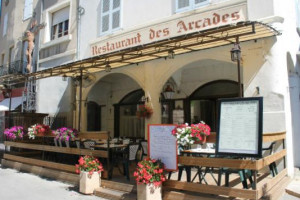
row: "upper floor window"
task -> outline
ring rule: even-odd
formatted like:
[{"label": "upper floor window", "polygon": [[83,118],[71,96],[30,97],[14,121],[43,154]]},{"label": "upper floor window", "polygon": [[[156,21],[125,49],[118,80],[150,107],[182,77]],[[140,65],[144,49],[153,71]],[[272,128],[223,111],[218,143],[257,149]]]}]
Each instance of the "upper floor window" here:
[{"label": "upper floor window", "polygon": [[0,0],[0,24],[1,22],[1,18],[2,6],[2,0]]},{"label": "upper floor window", "polygon": [[3,24],[3,35],[4,37],[7,33],[7,29],[8,19],[8,14],[6,13],[4,17]]},{"label": "upper floor window", "polygon": [[192,10],[198,7],[200,7],[208,4],[210,0],[176,0],[176,12],[180,12],[190,10]]},{"label": "upper floor window", "polygon": [[102,0],[101,13],[101,20],[100,29],[101,34],[109,33],[120,28],[120,8],[121,0]]},{"label": "upper floor window", "polygon": [[68,35],[69,31],[69,13],[70,7],[68,6],[53,13],[52,16],[51,34],[51,40],[53,40],[59,38],[63,36]]},{"label": "upper floor window", "polygon": [[33,13],[33,0],[25,0],[24,5],[23,20],[25,20],[31,18]]}]

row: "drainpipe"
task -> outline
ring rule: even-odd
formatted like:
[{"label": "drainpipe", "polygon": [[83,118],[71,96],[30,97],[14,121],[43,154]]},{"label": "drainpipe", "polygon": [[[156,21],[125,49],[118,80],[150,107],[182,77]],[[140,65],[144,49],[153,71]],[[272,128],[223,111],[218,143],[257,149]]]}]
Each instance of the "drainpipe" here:
[{"label": "drainpipe", "polygon": [[80,58],[80,45],[81,29],[81,14],[82,16],[85,12],[85,9],[84,8],[80,6],[80,0],[77,0],[77,47],[76,56],[76,60],[79,60]]}]

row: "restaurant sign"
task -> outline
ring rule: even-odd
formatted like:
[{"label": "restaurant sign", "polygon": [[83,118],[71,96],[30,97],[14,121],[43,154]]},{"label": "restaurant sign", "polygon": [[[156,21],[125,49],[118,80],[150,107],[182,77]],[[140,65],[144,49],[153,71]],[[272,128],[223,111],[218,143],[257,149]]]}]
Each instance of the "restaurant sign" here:
[{"label": "restaurant sign", "polygon": [[178,36],[201,31],[239,22],[246,21],[246,5],[239,5],[239,6],[210,11],[208,12],[196,14],[180,18],[155,25],[150,26],[127,33],[123,34],[113,37],[91,44],[91,52],[92,56],[102,55],[105,54],[136,46],[147,44],[158,41]]}]

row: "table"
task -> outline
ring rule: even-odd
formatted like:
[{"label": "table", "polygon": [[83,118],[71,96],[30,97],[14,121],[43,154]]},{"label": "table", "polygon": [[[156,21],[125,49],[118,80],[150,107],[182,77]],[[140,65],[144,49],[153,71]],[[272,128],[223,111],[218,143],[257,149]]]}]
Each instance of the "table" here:
[{"label": "table", "polygon": [[[128,146],[128,144],[111,144],[110,143],[109,148],[124,148]],[[108,146],[105,142],[105,144],[98,144],[94,145],[94,147],[99,148],[108,148]]]},{"label": "table", "polygon": [[[213,155],[215,155],[215,149],[207,149],[197,148],[195,149],[190,149],[181,151],[181,152],[184,156],[185,153],[187,156],[193,155],[194,156],[201,156],[205,155],[205,156],[209,157]],[[188,182],[193,182],[198,175],[199,177],[199,181],[201,184],[203,180],[207,185],[207,181],[205,179],[205,175],[209,172],[216,183],[218,183],[218,182],[215,177],[214,177],[212,173],[212,169],[210,167],[206,167],[203,173],[202,168],[201,166],[197,166],[198,169],[196,174],[195,175],[191,181],[190,179],[191,175],[187,175],[189,176],[189,178]],[[191,167],[186,167],[187,173],[191,173]]]}]

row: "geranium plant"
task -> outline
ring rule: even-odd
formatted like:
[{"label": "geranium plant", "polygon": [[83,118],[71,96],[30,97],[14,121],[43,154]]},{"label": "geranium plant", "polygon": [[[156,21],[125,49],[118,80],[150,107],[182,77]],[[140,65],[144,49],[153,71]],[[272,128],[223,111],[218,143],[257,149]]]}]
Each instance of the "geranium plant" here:
[{"label": "geranium plant", "polygon": [[138,163],[136,171],[135,170],[134,175],[138,184],[148,184],[153,183],[154,186],[157,187],[161,185],[166,179],[163,173],[164,171],[164,164],[159,160],[152,159],[148,158],[146,158]]},{"label": "geranium plant", "polygon": [[28,133],[29,139],[36,139],[34,138],[38,135],[43,136],[47,135],[51,133],[50,127],[48,125],[40,124],[36,124],[28,128]]},{"label": "geranium plant", "polygon": [[150,106],[144,105],[139,105],[138,109],[136,113],[137,117],[140,118],[148,118],[153,114],[153,110]]},{"label": "geranium plant", "polygon": [[190,145],[195,143],[198,142],[205,142],[206,138],[206,136],[209,136],[210,134],[210,130],[211,130],[209,126],[203,122],[201,122],[197,124],[191,124],[191,126],[188,125],[188,123],[179,125],[172,130],[172,134],[177,138],[177,143],[182,146]]},{"label": "geranium plant", "polygon": [[63,127],[61,128],[60,128],[55,131],[54,130],[54,134],[56,138],[57,139],[58,139],[62,141],[68,141],[77,137],[78,133],[78,131],[77,130],[72,128]]},{"label": "geranium plant", "polygon": [[85,156],[80,158],[78,161],[79,164],[77,164],[75,165],[76,169],[76,173],[80,173],[80,171],[88,172],[91,177],[94,172],[98,172],[99,174],[103,171],[103,167],[102,165],[97,158],[92,157],[94,156],[89,156],[87,155]]},{"label": "geranium plant", "polygon": [[5,135],[7,139],[12,140],[14,140],[18,138],[23,138],[24,135],[23,128],[22,126],[13,126],[13,127],[6,129],[5,128],[4,135]]}]

